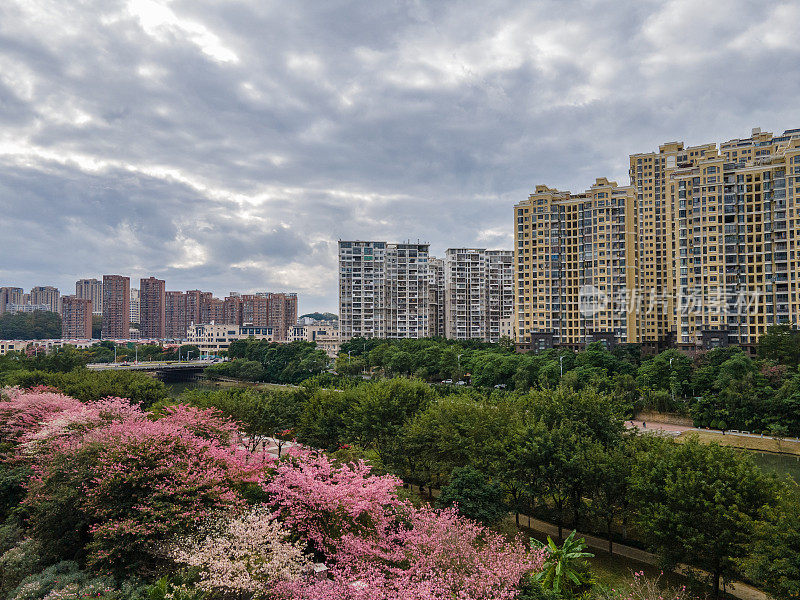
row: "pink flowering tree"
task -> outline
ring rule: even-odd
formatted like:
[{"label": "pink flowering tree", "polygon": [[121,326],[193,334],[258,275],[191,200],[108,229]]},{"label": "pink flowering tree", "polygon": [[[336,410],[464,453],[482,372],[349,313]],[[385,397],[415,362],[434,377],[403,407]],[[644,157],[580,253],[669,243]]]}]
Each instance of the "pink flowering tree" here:
[{"label": "pink flowering tree", "polygon": [[461,516],[453,509],[442,511],[426,508],[418,509],[398,499],[395,491],[400,481],[393,476],[373,477],[363,462],[337,466],[324,455],[295,453],[292,459],[278,466],[276,475],[266,486],[274,505],[289,527],[301,533],[325,559],[331,577],[323,579],[309,577],[283,585],[288,594],[304,600],[385,599],[431,600],[470,599],[511,599],[518,593],[518,586],[525,575],[543,568],[543,552],[529,552],[519,540],[508,540]]},{"label": "pink flowering tree", "polygon": [[[47,558],[58,560],[68,557],[85,558],[89,564],[121,573],[146,570],[158,563],[156,552],[160,543],[176,534],[190,532],[212,513],[242,503],[242,487],[259,481],[270,457],[252,455],[239,445],[236,426],[213,411],[181,407],[156,420],[118,399],[74,404],[64,397],[50,399],[60,410],[32,404],[15,420],[14,431],[21,431],[19,453],[34,462],[25,502],[31,514],[29,522],[33,536],[41,541]],[[33,443],[39,451],[30,452]]]}]

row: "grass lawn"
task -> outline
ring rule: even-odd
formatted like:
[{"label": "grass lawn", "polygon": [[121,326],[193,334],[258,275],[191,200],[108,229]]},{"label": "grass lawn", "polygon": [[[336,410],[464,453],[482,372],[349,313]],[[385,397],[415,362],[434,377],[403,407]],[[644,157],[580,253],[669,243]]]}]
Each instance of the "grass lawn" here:
[{"label": "grass lawn", "polygon": [[727,434],[723,436],[721,433],[708,431],[689,431],[681,434],[677,437],[678,442],[691,436],[696,435],[701,443],[707,443],[715,442],[721,445],[757,451],[788,454],[795,455],[800,455],[800,443],[791,441],[784,441],[766,438],[744,436]]}]

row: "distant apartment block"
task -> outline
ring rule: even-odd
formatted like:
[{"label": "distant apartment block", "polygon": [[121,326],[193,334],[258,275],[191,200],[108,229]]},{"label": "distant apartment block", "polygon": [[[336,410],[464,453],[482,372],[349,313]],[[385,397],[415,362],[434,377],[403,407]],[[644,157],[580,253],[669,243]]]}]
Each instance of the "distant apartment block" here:
[{"label": "distant apartment block", "polygon": [[93,309],[93,314],[102,315],[102,281],[97,279],[92,278],[90,279],[81,279],[76,282],[75,289],[75,297],[91,300]]},{"label": "distant apartment block", "polygon": [[186,316],[186,294],[180,291],[165,291],[165,332],[164,337],[168,339],[181,339],[185,338],[187,329]]},{"label": "distant apartment block", "polygon": [[288,329],[288,342],[299,341],[313,342],[331,358],[335,358],[338,354],[341,340],[339,335],[338,324],[326,323],[313,323],[311,324],[295,324]]},{"label": "distant apartment block", "polygon": [[398,243],[389,243],[381,241],[339,241],[339,283],[340,331],[343,340],[361,336],[371,338],[418,338],[427,337],[429,332],[428,319],[428,244]]},{"label": "distant apartment block", "polygon": [[23,305],[23,295],[24,293],[23,288],[17,287],[0,287],[0,315],[6,312],[10,312],[11,305]]},{"label": "distant apartment block", "polygon": [[139,298],[139,329],[141,338],[150,338],[161,339],[165,338],[166,324],[166,309],[165,300],[166,286],[165,281],[152,277],[140,279]]},{"label": "distant apartment block", "polygon": [[60,313],[60,293],[57,288],[50,286],[38,286],[31,288],[29,303],[35,305],[42,305],[46,306],[48,311],[58,313]]},{"label": "distant apartment block", "polygon": [[75,296],[64,296],[62,299],[62,339],[92,339],[92,301],[88,299]]},{"label": "distant apartment block", "polygon": [[140,323],[140,290],[137,288],[131,288],[130,292],[129,309],[129,319],[131,323]]},{"label": "distant apartment block", "polygon": [[103,300],[102,339],[127,339],[129,335],[130,313],[130,280],[128,276],[114,275],[103,275]]},{"label": "distant apartment block", "polygon": [[211,324],[196,324],[190,326],[187,331],[186,343],[197,346],[203,355],[217,355],[227,350],[233,341],[251,338],[271,342],[276,341],[272,328],[247,325]]},{"label": "distant apartment block", "polygon": [[277,341],[286,341],[289,328],[295,324],[297,320],[297,307],[298,309],[297,296],[295,293],[269,293],[267,296],[268,305],[267,310],[267,323],[273,330],[276,334]]},{"label": "distant apartment block", "polygon": [[486,339],[487,333],[486,303],[487,297],[485,249],[451,248],[446,251],[444,262],[445,286],[445,336],[450,339],[464,340],[475,339]]},{"label": "distant apartment block", "polygon": [[428,333],[430,337],[445,337],[445,285],[444,260],[429,256],[428,261],[428,323],[429,329]]}]

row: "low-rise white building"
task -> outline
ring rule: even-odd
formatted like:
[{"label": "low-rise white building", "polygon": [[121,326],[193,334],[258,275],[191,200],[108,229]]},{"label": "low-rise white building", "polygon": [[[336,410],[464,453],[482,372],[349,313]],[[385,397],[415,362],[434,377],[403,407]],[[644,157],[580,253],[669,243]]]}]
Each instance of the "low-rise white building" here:
[{"label": "low-rise white building", "polygon": [[231,342],[251,338],[271,342],[276,341],[272,327],[266,327],[249,325],[207,324],[193,324],[187,329],[186,344],[198,346],[202,355],[216,355],[228,349]]},{"label": "low-rise white building", "polygon": [[329,357],[335,358],[338,354],[341,341],[339,333],[338,325],[329,323],[314,323],[310,324],[301,324],[295,325],[289,328],[287,338],[288,342],[299,341],[315,342],[318,348],[324,350]]}]

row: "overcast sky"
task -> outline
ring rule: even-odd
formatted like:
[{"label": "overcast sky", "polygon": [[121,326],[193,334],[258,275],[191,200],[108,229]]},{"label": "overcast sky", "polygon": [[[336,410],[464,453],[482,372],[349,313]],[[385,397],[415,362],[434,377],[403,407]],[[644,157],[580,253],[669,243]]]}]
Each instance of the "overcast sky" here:
[{"label": "overcast sky", "polygon": [[602,175],[627,185],[627,154],[653,150],[664,141],[681,140],[691,144],[748,136],[754,125],[773,132],[800,126],[800,2],[713,0],[574,2],[435,1],[239,0],[3,0],[0,4],[0,286],[53,284],[70,294],[77,278],[112,273],[166,278],[168,289],[298,291],[301,311],[337,309],[336,240],[341,239],[427,240],[436,254],[451,246],[512,248],[512,207],[540,183],[580,192]]}]

